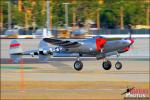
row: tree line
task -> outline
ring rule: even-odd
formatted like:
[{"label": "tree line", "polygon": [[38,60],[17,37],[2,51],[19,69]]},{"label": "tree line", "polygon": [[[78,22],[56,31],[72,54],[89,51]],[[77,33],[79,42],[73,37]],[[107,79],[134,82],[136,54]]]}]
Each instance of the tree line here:
[{"label": "tree line", "polygon": [[[103,0],[102,4],[101,5],[100,0],[51,0],[50,4],[52,26],[55,27],[63,27],[65,23],[65,11],[63,3],[66,2],[70,3],[68,6],[68,11],[69,17],[68,15],[69,26],[73,26],[73,17],[75,14],[75,21],[76,23],[80,22],[83,23],[87,20],[91,20],[97,23],[97,13],[99,16],[100,27],[105,28],[119,28],[120,26],[120,19],[121,15],[120,14],[122,10],[123,20],[123,22],[124,26],[129,25],[127,24],[138,25],[146,25],[147,18],[146,20],[147,9],[150,8],[150,2],[147,0]],[[15,25],[21,26],[25,26],[26,23],[30,26],[36,25],[36,27],[45,27],[46,25],[46,4],[43,4],[43,0],[24,0],[22,2],[22,11],[18,11],[18,1],[16,0],[1,0],[1,6],[3,14],[3,18],[4,26],[7,27],[8,10],[8,6],[6,2],[11,2],[12,24]],[[26,9],[28,9],[29,10],[28,15]],[[34,4],[32,4],[33,2],[34,1]]]}]

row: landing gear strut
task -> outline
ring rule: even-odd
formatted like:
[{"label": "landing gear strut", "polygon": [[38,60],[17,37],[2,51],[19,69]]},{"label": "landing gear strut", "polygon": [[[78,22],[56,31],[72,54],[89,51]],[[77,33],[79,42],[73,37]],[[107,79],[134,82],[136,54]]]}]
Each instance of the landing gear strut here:
[{"label": "landing gear strut", "polygon": [[74,64],[74,68],[75,70],[80,71],[83,67],[83,63],[81,62],[79,57],[78,57]]}]

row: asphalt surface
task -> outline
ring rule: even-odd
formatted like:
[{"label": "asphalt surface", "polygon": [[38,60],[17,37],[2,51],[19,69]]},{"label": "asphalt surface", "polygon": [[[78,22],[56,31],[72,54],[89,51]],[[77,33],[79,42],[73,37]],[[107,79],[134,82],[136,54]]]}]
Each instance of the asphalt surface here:
[{"label": "asphalt surface", "polygon": [[102,61],[97,61],[85,60],[83,61],[84,67],[82,71],[76,71],[73,67],[74,61],[62,61],[60,60],[64,58],[59,59],[55,59],[55,61],[50,61],[46,62],[27,64],[29,63],[21,64],[1,64],[1,80],[5,80],[18,81],[20,80],[20,70],[23,67],[26,82],[27,81],[31,80],[42,81],[111,81],[129,81],[144,82],[148,82],[149,80],[149,62],[148,60],[144,61],[128,60],[121,60],[123,67],[121,70],[116,70],[114,66],[116,61],[114,60],[113,59],[112,64],[113,66],[111,70],[107,71],[102,68]]}]

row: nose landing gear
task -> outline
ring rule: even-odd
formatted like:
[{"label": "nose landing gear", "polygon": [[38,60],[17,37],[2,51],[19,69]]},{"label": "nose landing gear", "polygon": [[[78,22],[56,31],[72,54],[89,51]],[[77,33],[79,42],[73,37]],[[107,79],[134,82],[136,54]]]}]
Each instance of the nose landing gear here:
[{"label": "nose landing gear", "polygon": [[122,63],[118,61],[117,61],[115,65],[115,67],[118,71],[119,70],[122,68]]},{"label": "nose landing gear", "polygon": [[117,61],[115,65],[115,67],[118,71],[119,70],[122,68],[122,64],[123,63],[119,62],[119,56],[120,56],[118,52],[116,56],[117,56]]},{"label": "nose landing gear", "polygon": [[[106,70],[110,70],[112,65],[111,62],[112,61],[107,60],[102,63],[102,67]],[[122,64],[123,63],[119,62],[119,53],[115,53],[117,54],[117,62],[115,63],[115,67],[118,71],[119,70],[122,68]],[[105,57],[105,59],[106,59],[106,58]]]},{"label": "nose landing gear", "polygon": [[[110,70],[112,66],[111,62],[108,60],[106,62],[105,60],[102,64],[102,67],[106,70]],[[122,63],[118,61],[117,61],[115,65],[115,67],[118,71],[119,70],[122,68]]]}]

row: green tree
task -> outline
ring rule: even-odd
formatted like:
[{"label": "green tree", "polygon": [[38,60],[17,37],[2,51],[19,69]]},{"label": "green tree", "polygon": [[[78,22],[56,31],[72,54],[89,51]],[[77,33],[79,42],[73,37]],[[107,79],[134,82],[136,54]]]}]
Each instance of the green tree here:
[{"label": "green tree", "polygon": [[[104,0],[104,4],[100,5],[98,2],[98,0],[75,0],[74,2],[71,0],[50,0],[52,1],[50,5],[52,14],[52,20],[53,26],[59,27],[65,24],[65,11],[64,6],[62,3],[66,2],[71,3],[68,5],[69,15],[69,23],[71,26],[72,22],[73,11],[75,8],[75,11],[77,19],[80,18],[83,22],[88,19],[94,20],[95,22],[96,18],[96,14],[98,9],[100,9],[100,13],[101,25],[102,25],[109,28],[114,28],[120,25],[120,10],[121,6],[123,8],[124,16],[124,23],[125,25],[130,24],[136,25],[139,24],[146,24],[146,12],[147,6],[148,8],[150,4],[144,0]],[[32,22],[35,21],[38,27],[45,27],[46,23],[46,11],[43,15],[42,10],[42,0],[37,0],[35,5],[33,6],[31,2],[28,0],[23,0],[24,11],[20,12],[18,11],[18,7],[17,3],[12,3],[15,1],[13,0],[2,0],[1,5],[3,9],[4,19],[4,23],[5,27],[7,26],[7,22],[8,14],[7,9],[8,11],[8,6],[6,2],[12,1],[11,7],[12,15],[12,19],[15,24],[19,25],[24,26],[25,22],[24,20],[25,18],[25,10],[26,8],[30,8],[32,11],[31,18],[29,21],[29,25],[33,26],[32,25]]]}]

